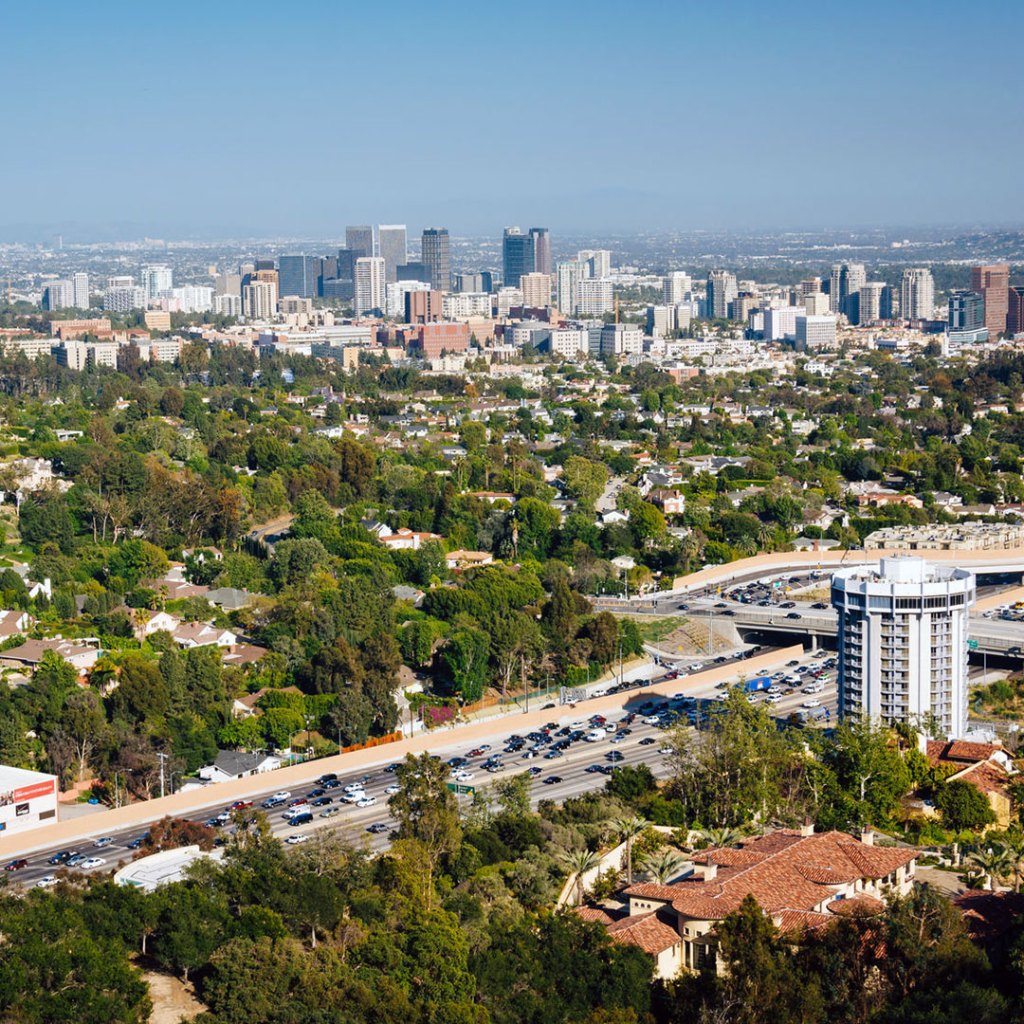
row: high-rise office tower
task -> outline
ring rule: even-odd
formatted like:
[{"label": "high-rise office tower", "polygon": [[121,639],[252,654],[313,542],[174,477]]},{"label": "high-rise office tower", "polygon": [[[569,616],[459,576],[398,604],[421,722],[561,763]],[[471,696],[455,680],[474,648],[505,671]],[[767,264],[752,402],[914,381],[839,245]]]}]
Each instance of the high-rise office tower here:
[{"label": "high-rise office tower", "polygon": [[829,280],[829,295],[830,311],[834,313],[840,313],[840,281],[842,270],[842,264],[833,264],[831,270]]},{"label": "high-rise office tower", "polygon": [[1008,290],[1007,334],[1011,337],[1024,332],[1024,287],[1016,286],[1011,286]]},{"label": "high-rise office tower", "polygon": [[90,295],[88,274],[83,272],[78,272],[73,274],[71,279],[73,288],[74,298],[74,307],[85,310],[90,308]]},{"label": "high-rise office tower", "polygon": [[534,268],[535,272],[551,276],[554,269],[552,259],[550,232],[547,228],[533,227],[530,231],[530,236],[533,241]]},{"label": "high-rise office tower", "polygon": [[519,287],[520,278],[525,274],[533,272],[535,268],[534,239],[529,233],[524,235],[518,227],[505,227],[502,248],[503,282],[506,287]]},{"label": "high-rise office tower", "polygon": [[397,268],[407,262],[407,234],[406,225],[378,225],[378,238],[379,256],[385,260],[386,281],[391,284],[397,280]]},{"label": "high-rise office tower", "polygon": [[807,314],[812,316],[829,314],[831,308],[829,296],[817,291],[816,293],[810,293],[804,296],[802,302]]},{"label": "high-rise office tower", "polygon": [[907,723],[926,731],[930,722],[948,739],[962,737],[966,728],[968,689],[968,612],[976,597],[975,576],[967,570],[929,563],[912,556],[883,557],[879,564],[843,569],[832,575],[832,604],[838,615],[839,685],[839,713],[842,718],[866,717],[890,723]]},{"label": "high-rise office tower", "polygon": [[866,271],[863,264],[853,263],[841,265],[838,282],[839,286],[839,300],[838,311],[843,313],[853,323],[860,323],[858,299],[859,291],[866,281]]},{"label": "high-rise office tower", "polygon": [[141,274],[141,283],[147,302],[160,296],[162,292],[169,290],[173,285],[173,278],[172,269],[165,265],[147,265],[142,267]]},{"label": "high-rise office tower", "polygon": [[856,324],[865,325],[876,323],[883,319],[883,296],[886,289],[886,282],[870,281],[862,284],[858,292]]},{"label": "high-rise office tower", "polygon": [[455,274],[455,291],[462,293],[490,293],[493,289],[491,272],[483,271],[484,272],[462,273]]},{"label": "high-rise office tower", "polygon": [[692,289],[692,281],[690,275],[681,271],[674,271],[663,277],[663,302],[668,305],[675,306],[687,301]]},{"label": "high-rise office tower", "polygon": [[421,261],[427,269],[432,289],[443,292],[451,290],[451,274],[449,236],[447,228],[427,228],[422,232],[421,247]]},{"label": "high-rise office tower", "polygon": [[361,257],[356,260],[354,283],[354,309],[357,316],[384,309],[385,301],[385,279],[384,260],[379,257]]},{"label": "high-rise office tower", "polygon": [[583,278],[578,283],[577,306],[577,313],[582,316],[601,316],[612,311],[614,306],[614,294],[612,281],[606,278]]},{"label": "high-rise office tower", "polygon": [[551,305],[552,295],[552,279],[550,275],[534,272],[522,276],[520,285],[523,295],[523,305],[532,308],[543,308]]},{"label": "high-rise office tower", "polygon": [[577,253],[577,260],[584,264],[584,276],[592,278],[608,278],[611,273],[611,252],[607,250],[582,250]]},{"label": "high-rise office tower", "polygon": [[951,293],[948,303],[947,327],[951,340],[965,341],[969,342],[983,340],[989,337],[986,328],[985,301],[981,293],[961,290]]},{"label": "high-rise office tower", "polygon": [[42,300],[42,309],[49,311],[54,311],[75,305],[75,293],[73,281],[60,279],[48,282],[44,290]]},{"label": "high-rise office tower", "polygon": [[989,338],[994,340],[998,335],[1006,330],[1006,324],[1008,308],[1009,267],[1005,264],[976,266],[971,268],[971,290],[983,296],[985,307],[985,326],[989,333]]},{"label": "high-rise office tower", "polygon": [[397,279],[396,283],[407,282],[414,282],[425,283],[428,287],[431,281],[430,270],[422,261],[408,262],[397,267]]},{"label": "high-rise office tower", "polygon": [[822,278],[815,276],[801,281],[798,287],[798,294],[801,299],[808,295],[820,293],[822,288]]},{"label": "high-rise office tower", "polygon": [[281,255],[278,260],[278,284],[280,297],[293,296],[307,298],[317,295],[317,279],[319,275],[319,258],[298,254],[297,255]]},{"label": "high-rise office tower", "polygon": [[346,237],[346,244],[345,248],[353,253],[353,260],[362,257],[369,257],[374,255],[373,229],[369,224],[360,226],[347,226],[345,231]]},{"label": "high-rise office tower", "polygon": [[557,289],[557,306],[561,312],[570,316],[576,315],[579,303],[579,284],[583,276],[582,264],[577,260],[559,262],[557,269],[556,281]]},{"label": "high-rise office tower", "polygon": [[722,270],[714,270],[709,273],[707,280],[706,313],[708,319],[720,319],[724,320],[729,318],[729,305],[737,296],[738,292],[737,279],[733,273]]},{"label": "high-rise office tower", "polygon": [[277,312],[278,292],[278,286],[275,279],[267,279],[263,280],[255,278],[242,286],[242,310],[243,316],[253,319],[268,319]]},{"label": "high-rise office tower", "polygon": [[930,320],[934,315],[934,283],[931,271],[926,268],[908,268],[903,271],[900,290],[900,315],[902,319],[911,321]]}]

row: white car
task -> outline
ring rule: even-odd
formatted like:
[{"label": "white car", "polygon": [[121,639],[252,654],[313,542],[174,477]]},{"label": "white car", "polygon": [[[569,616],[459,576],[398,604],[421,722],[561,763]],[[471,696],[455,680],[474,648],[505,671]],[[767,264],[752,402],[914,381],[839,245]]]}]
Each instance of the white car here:
[{"label": "white car", "polygon": [[387,795],[393,795],[401,792],[401,787],[397,784],[390,784],[383,792]]},{"label": "white car", "polygon": [[360,808],[370,807],[377,803],[376,797],[369,795],[365,795],[356,801],[356,806]]},{"label": "white car", "polygon": [[106,859],[101,857],[89,857],[79,866],[83,869],[91,869],[99,867],[106,864]]},{"label": "white car", "polygon": [[343,792],[347,794],[351,794],[363,791],[365,785],[361,782],[347,784],[343,788]]},{"label": "white car", "polygon": [[288,845],[298,845],[306,842],[309,838],[309,834],[294,834],[287,837],[285,841]]},{"label": "white car", "polygon": [[669,746],[662,746],[658,751],[659,754],[664,756],[669,755],[673,753],[673,748]]},{"label": "white car", "polygon": [[279,791],[273,794],[269,799],[276,801],[282,801],[287,800],[291,798],[291,791]]},{"label": "white car", "polygon": [[642,724],[651,726],[655,726],[660,724],[660,718],[656,715],[650,715],[642,718]]},{"label": "white car", "polygon": [[782,700],[782,693],[776,693],[774,694],[769,694],[766,699],[766,703],[776,704]]},{"label": "white car", "polygon": [[467,782],[475,778],[475,773],[465,770],[459,770],[451,774],[454,781]]},{"label": "white car", "polygon": [[366,795],[364,791],[360,789],[349,793],[344,794],[339,798],[346,803],[356,803],[360,800],[365,799]]},{"label": "white car", "polygon": [[802,708],[813,708],[817,707],[821,705],[821,701],[817,699],[812,698],[802,702]]},{"label": "white car", "polygon": [[57,880],[55,876],[51,875],[47,875],[40,878],[35,884],[36,887],[43,888],[47,888],[57,884]]}]

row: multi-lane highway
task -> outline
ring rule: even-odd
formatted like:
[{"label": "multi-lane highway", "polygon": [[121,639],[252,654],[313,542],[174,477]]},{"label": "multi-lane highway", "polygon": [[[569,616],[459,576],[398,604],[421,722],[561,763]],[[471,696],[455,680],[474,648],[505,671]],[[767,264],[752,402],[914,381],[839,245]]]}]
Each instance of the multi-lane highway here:
[{"label": "multi-lane highway", "polygon": [[[590,730],[591,714],[582,708],[549,710],[551,734],[539,743],[527,737],[549,723],[516,729],[518,717],[495,722],[492,736],[463,741],[457,730],[442,736],[430,751],[445,760],[464,756],[462,785],[485,787],[504,775],[530,770],[534,805],[543,798],[559,800],[604,786],[607,776],[593,768],[646,763],[658,777],[666,773],[664,718],[657,723],[640,710],[666,710],[673,697],[684,698],[670,704],[685,724],[688,712],[713,709],[723,695],[721,672],[671,680],[663,669],[660,675],[661,695],[648,688],[621,693],[616,710],[604,710],[605,727],[616,726],[597,741],[576,740],[558,757],[545,757],[561,728]],[[388,770],[387,748],[380,749],[381,763],[338,772],[337,785],[318,796],[331,797],[332,804],[309,808],[314,820],[294,828],[284,816],[286,805],[266,810],[273,832],[283,838],[329,828],[374,848],[383,846],[394,823],[386,803],[395,777]],[[144,835],[145,827],[120,828],[74,843],[48,847],[26,855],[27,865],[6,875],[14,885],[30,886],[59,872],[97,874],[110,872],[140,854],[131,844]],[[822,692],[808,695],[780,680],[779,685],[793,690],[770,706],[772,714],[785,720],[805,702],[820,701],[835,721],[835,672],[821,674]],[[316,798],[315,763],[310,764],[309,780],[300,785],[275,784],[280,773],[271,773],[261,780],[261,790],[246,797],[258,806],[274,793],[289,792],[286,801]],[[70,851],[104,860],[92,869],[79,865],[70,869],[48,863],[53,855]],[[796,677],[801,668],[822,662],[821,656],[808,654],[786,658],[772,672]],[[210,802],[202,812],[189,815],[195,820],[206,820],[229,808],[233,799],[217,800],[218,786],[206,790]],[[345,786],[362,782],[363,792],[376,802],[363,807],[341,802]],[[505,752],[511,735],[523,736],[523,749]],[[491,773],[482,766],[497,755],[502,765]],[[764,693],[750,699],[764,703]],[[105,841],[97,848],[96,838]]]}]

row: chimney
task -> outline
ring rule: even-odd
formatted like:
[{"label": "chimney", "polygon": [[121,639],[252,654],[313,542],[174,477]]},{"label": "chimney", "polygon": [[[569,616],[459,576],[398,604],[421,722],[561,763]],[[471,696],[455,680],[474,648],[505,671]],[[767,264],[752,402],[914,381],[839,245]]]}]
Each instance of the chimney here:
[{"label": "chimney", "polygon": [[814,835],[815,831],[815,824],[807,819],[800,829],[800,833],[801,837],[808,837]]},{"label": "chimney", "polygon": [[706,882],[708,881],[715,880],[717,876],[717,864],[711,863],[703,865],[703,869],[702,880]]},{"label": "chimney", "polygon": [[874,846],[874,832],[869,828],[864,828],[861,832],[860,840],[863,845],[870,846]]}]

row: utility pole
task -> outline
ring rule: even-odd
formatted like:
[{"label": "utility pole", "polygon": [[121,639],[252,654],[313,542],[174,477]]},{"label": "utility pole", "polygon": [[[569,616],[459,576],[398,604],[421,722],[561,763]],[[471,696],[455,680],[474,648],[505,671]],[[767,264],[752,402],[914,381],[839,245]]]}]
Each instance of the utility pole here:
[{"label": "utility pole", "polygon": [[167,753],[159,752],[158,751],[157,756],[159,760],[160,770],[160,795],[162,799],[165,795],[165,763],[168,757]]}]

